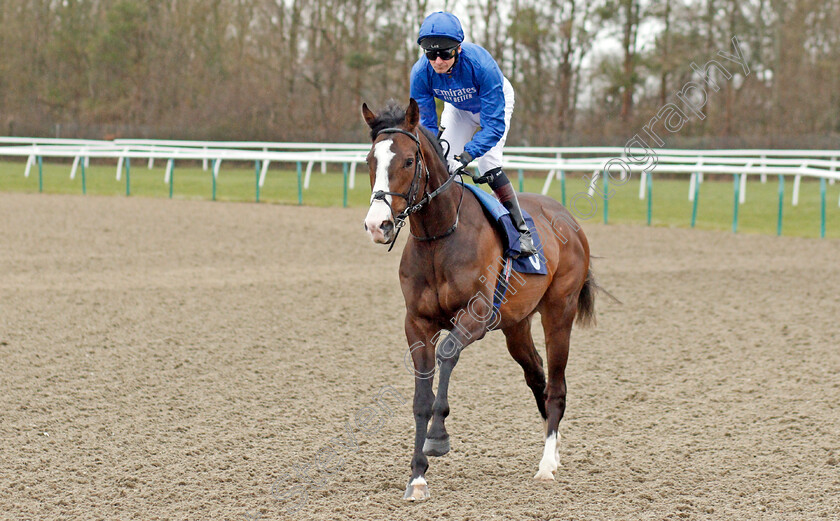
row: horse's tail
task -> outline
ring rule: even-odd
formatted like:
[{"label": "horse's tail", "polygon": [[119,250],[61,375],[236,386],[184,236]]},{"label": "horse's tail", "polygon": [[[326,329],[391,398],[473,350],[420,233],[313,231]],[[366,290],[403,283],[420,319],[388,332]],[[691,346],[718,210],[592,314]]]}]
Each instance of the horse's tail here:
[{"label": "horse's tail", "polygon": [[597,291],[603,292],[616,302],[622,304],[619,300],[599,285],[595,279],[593,271],[589,267],[585,282],[578,296],[577,312],[577,316],[576,320],[579,325],[584,327],[596,324],[595,305],[595,295]]},{"label": "horse's tail", "polygon": [[596,320],[595,313],[595,293],[597,286],[591,267],[587,273],[586,280],[579,294],[577,306],[577,316],[576,320],[579,325],[584,327],[595,324]]}]

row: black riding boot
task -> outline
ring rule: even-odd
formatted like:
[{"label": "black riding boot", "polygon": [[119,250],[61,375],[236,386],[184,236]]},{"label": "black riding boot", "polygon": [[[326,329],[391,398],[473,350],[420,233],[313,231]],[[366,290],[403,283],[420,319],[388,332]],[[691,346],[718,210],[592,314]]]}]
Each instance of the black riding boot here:
[{"label": "black riding boot", "polygon": [[516,228],[520,233],[520,248],[521,252],[520,257],[536,254],[537,252],[530,231],[527,226],[523,217],[516,194],[510,182],[504,172],[499,168],[497,172],[489,172],[485,175],[491,178],[489,182],[490,186],[496,194],[503,205],[510,213],[512,222]]},{"label": "black riding boot", "polygon": [[514,225],[520,233],[520,248],[521,252],[520,257],[536,254],[537,253],[530,230],[528,228],[522,215],[518,200],[514,194],[514,198],[502,204],[509,212]]}]

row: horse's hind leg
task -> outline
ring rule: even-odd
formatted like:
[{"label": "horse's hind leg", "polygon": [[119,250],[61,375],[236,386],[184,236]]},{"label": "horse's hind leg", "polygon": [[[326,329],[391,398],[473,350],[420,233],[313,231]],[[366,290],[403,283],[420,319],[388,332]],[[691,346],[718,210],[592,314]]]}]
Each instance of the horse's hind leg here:
[{"label": "horse's hind leg", "polygon": [[545,391],[546,387],[546,380],[543,368],[543,362],[535,347],[531,333],[531,316],[519,323],[503,330],[509,352],[514,359],[523,369],[526,382],[533,393],[541,416],[545,420],[547,416],[545,407],[546,399]]},{"label": "horse's hind leg", "polygon": [[535,479],[549,481],[554,479],[553,473],[559,465],[558,432],[559,423],[565,413],[566,399],[566,391],[565,370],[568,357],[571,331],[576,311],[576,299],[558,298],[552,302],[546,302],[541,312],[541,319],[545,334],[548,376],[545,406],[547,416],[544,452]]}]

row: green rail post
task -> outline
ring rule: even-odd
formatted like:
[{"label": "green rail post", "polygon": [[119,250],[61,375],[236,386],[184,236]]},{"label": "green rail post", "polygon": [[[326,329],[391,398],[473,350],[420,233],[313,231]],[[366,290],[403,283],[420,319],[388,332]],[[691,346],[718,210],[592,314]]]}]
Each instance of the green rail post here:
[{"label": "green rail post", "polygon": [[691,228],[695,228],[698,205],[699,193],[699,187],[700,183],[699,178],[699,174],[695,173],[694,178],[695,184],[694,182],[693,202],[691,222]]},{"label": "green rail post", "polygon": [[126,194],[129,195],[130,171],[130,158],[126,156],[124,163],[125,172],[126,176]]},{"label": "green rail post", "polygon": [[784,191],[784,176],[780,174],[779,177],[779,183],[778,194],[779,198],[778,207],[777,230],[777,236],[781,236],[782,232],[783,224],[783,213]]},{"label": "green rail post", "polygon": [[217,159],[213,159],[211,165],[212,192],[212,201],[216,201],[216,175],[215,177]]},{"label": "green rail post", "polygon": [[86,193],[86,175],[84,163],[84,159],[80,157],[81,174],[82,180],[82,187],[83,195],[87,194]]},{"label": "green rail post", "polygon": [[524,191],[524,177],[523,170],[519,168],[518,173],[518,177],[519,191],[520,193]]},{"label": "green rail post", "polygon": [[821,176],[820,181],[821,207],[821,216],[820,237],[823,238],[825,237],[826,229],[826,178]]},{"label": "green rail post", "polygon": [[302,190],[302,165],[299,160],[297,163],[297,175],[298,197],[298,205],[303,205]]},{"label": "green rail post", "polygon": [[604,224],[608,224],[608,199],[609,201],[608,192],[608,173],[605,169],[601,174],[603,178],[604,202],[603,216]]},{"label": "green rail post", "polygon": [[303,185],[301,184],[302,166],[298,160],[298,204],[303,204]]},{"label": "green rail post", "polygon": [[260,195],[260,188],[259,184],[260,172],[260,164],[258,160],[255,160],[255,202],[259,203]]},{"label": "green rail post", "polygon": [[42,156],[38,156],[39,178],[39,193],[43,191],[43,163]]},{"label": "green rail post", "polygon": [[652,218],[652,172],[647,172],[647,225],[650,226]]},{"label": "green rail post", "polygon": [[125,171],[126,185],[126,196],[130,196],[130,168],[131,167],[127,168],[124,167]]},{"label": "green rail post", "polygon": [[348,198],[348,165],[345,161],[343,164],[343,207],[347,208]]},{"label": "green rail post", "polygon": [[561,201],[564,206],[566,205],[566,186],[565,173],[562,169],[560,172],[561,192]]},{"label": "green rail post", "polygon": [[737,233],[738,219],[739,202],[740,190],[740,174],[735,173],[733,178],[734,182],[734,199],[733,218],[732,229],[733,233]]},{"label": "green rail post", "polygon": [[171,199],[173,198],[174,176],[174,160],[172,160],[169,164],[169,198]]}]

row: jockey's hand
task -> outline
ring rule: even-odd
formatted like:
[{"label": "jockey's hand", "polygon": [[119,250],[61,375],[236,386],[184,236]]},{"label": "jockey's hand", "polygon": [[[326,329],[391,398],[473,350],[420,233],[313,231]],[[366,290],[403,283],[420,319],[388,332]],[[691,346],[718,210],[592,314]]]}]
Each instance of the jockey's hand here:
[{"label": "jockey's hand", "polygon": [[467,152],[465,151],[460,154],[461,155],[457,155],[456,154],[455,159],[460,162],[463,167],[467,167],[466,166],[475,159]]},{"label": "jockey's hand", "polygon": [[451,175],[459,171],[464,169],[463,165],[458,161],[451,157],[447,158],[448,168]]}]

